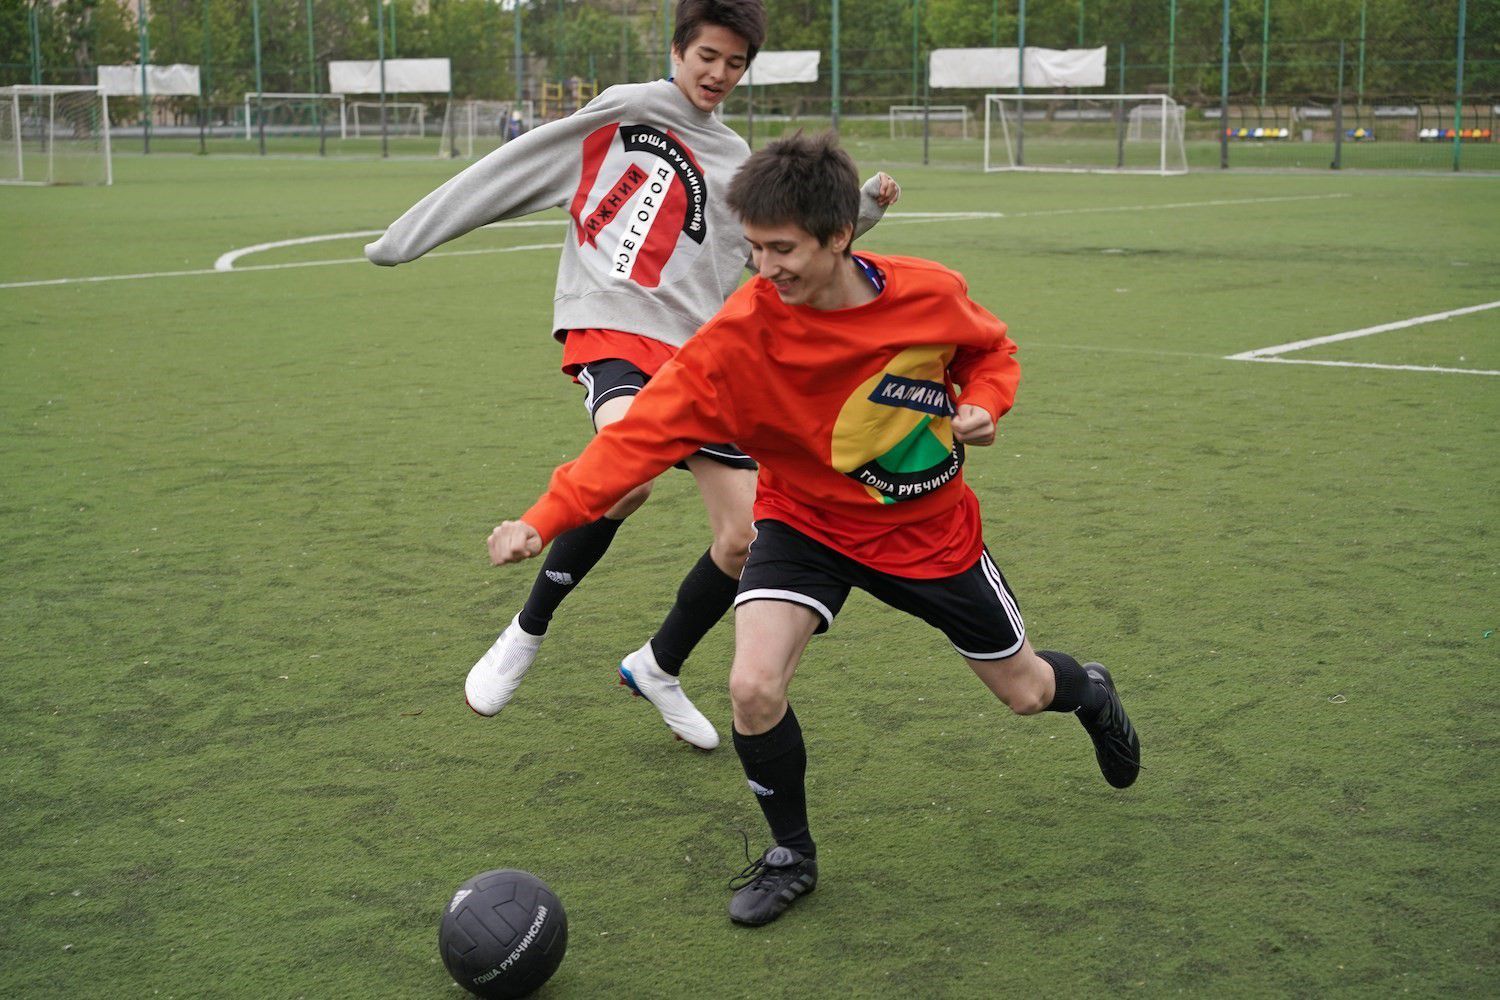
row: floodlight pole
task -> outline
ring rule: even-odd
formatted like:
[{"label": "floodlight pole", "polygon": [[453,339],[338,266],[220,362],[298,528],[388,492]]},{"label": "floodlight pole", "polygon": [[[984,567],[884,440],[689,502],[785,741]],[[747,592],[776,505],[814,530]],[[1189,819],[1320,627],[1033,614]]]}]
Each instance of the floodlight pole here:
[{"label": "floodlight pole", "polygon": [[149,17],[147,0],[140,0],[138,11],[138,25],[140,52],[143,140],[143,153],[150,153],[150,127],[148,69],[150,44],[148,21]]},{"label": "floodlight pole", "polygon": [[1359,57],[1357,83],[1358,104],[1363,104],[1366,37],[1367,0],[1362,0],[1360,15],[1360,28]]},{"label": "floodlight pole", "polygon": [[1461,154],[1462,109],[1464,86],[1464,73],[1467,0],[1459,0],[1456,65],[1455,106],[1454,122],[1453,169],[1456,173],[1460,170]]},{"label": "floodlight pole", "polygon": [[38,7],[42,0],[34,0],[28,11],[28,24],[31,53],[31,81],[34,86],[41,86],[41,62]]},{"label": "floodlight pole", "polygon": [[1080,48],[1084,47],[1085,29],[1085,12],[1086,0],[1079,0],[1078,37],[1078,45]]},{"label": "floodlight pole", "polygon": [[308,66],[309,74],[309,93],[319,93],[319,89],[317,77],[313,19],[313,9],[312,0],[306,0],[305,6],[307,21],[307,41],[309,62]]},{"label": "floodlight pole", "polygon": [[1229,47],[1230,27],[1229,14],[1230,0],[1223,0],[1222,9],[1221,53],[1220,151],[1221,155],[1221,169],[1228,169],[1229,164],[1227,118],[1229,83]]},{"label": "floodlight pole", "polygon": [[[1019,0],[1018,17],[1018,62],[1017,91],[1018,97],[1024,97],[1025,41],[1026,15],[1026,0]],[[1018,100],[1016,148],[1016,167],[1024,166],[1024,123],[1025,119],[1024,100]]]},{"label": "floodlight pole", "polygon": [[[1177,0],[1170,0],[1169,8],[1168,85],[1169,94],[1175,92],[1175,48],[1177,9]],[[1083,42],[1080,35],[1080,47]]]},{"label": "floodlight pole", "polygon": [[838,132],[840,113],[840,0],[831,0],[831,125],[834,132]]},{"label": "floodlight pole", "polygon": [[1262,57],[1261,61],[1260,94],[1259,107],[1264,108],[1266,95],[1269,36],[1269,14],[1270,0],[1264,0],[1263,6]]},{"label": "floodlight pole", "polygon": [[[305,6],[307,21],[307,39],[309,63],[309,93],[316,95],[320,92],[318,84],[314,36],[312,0],[306,0]],[[314,96],[313,107],[315,123],[318,127],[320,156],[326,155],[326,138],[323,121],[321,100]]]},{"label": "floodlight pole", "polygon": [[670,15],[671,0],[662,0],[662,43],[664,47],[664,53],[666,69],[665,74],[670,79],[673,75],[673,69],[671,55],[672,33]]},{"label": "floodlight pole", "polygon": [[200,154],[206,154],[207,116],[207,97],[210,92],[211,48],[211,38],[209,16],[209,0],[202,0],[201,26],[202,32],[202,75],[200,81],[199,105],[200,119]]},{"label": "floodlight pole", "polygon": [[379,104],[382,147],[382,159],[389,156],[386,101],[385,46],[384,15],[382,7],[385,0],[376,0],[375,25],[377,29],[377,46],[379,69]]},{"label": "floodlight pole", "polygon": [[252,0],[252,18],[255,66],[257,127],[260,155],[266,155],[265,129],[263,107],[263,91],[259,0]]},{"label": "floodlight pole", "polygon": [[524,70],[523,37],[522,30],[522,0],[513,0],[513,57],[515,77],[515,98],[518,107],[523,106]]},{"label": "floodlight pole", "polygon": [[921,0],[912,0],[912,102],[916,103],[919,99],[920,94],[919,85],[919,32]]}]

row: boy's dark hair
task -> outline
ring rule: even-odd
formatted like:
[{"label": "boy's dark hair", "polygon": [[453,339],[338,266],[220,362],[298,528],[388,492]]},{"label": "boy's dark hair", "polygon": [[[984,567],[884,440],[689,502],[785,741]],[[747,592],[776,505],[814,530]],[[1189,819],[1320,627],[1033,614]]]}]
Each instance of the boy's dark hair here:
[{"label": "boy's dark hair", "polygon": [[677,6],[675,26],[672,42],[673,48],[684,53],[703,27],[713,25],[725,28],[741,36],[748,45],[748,59],[752,61],[764,43],[767,32],[767,17],[763,0],[680,0]]},{"label": "boy's dark hair", "polygon": [[840,229],[857,224],[860,206],[860,188],[857,170],[850,156],[838,146],[836,135],[830,132],[808,137],[800,132],[770,143],[747,158],[731,182],[726,200],[742,222],[767,226],[795,224],[817,238],[822,246]]}]

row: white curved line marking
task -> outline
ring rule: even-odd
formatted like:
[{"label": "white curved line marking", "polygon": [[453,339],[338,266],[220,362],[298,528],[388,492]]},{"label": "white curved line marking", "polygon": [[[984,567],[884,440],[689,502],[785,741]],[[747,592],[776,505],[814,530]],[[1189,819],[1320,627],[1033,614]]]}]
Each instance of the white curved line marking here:
[{"label": "white curved line marking", "polygon": [[[284,247],[348,239],[375,237],[385,233],[384,229],[320,235],[268,242],[231,250],[218,257],[213,266],[214,271],[233,271],[236,260],[251,254]],[[563,224],[567,220],[541,220],[534,221],[496,222],[479,228],[483,229],[546,226]]]}]

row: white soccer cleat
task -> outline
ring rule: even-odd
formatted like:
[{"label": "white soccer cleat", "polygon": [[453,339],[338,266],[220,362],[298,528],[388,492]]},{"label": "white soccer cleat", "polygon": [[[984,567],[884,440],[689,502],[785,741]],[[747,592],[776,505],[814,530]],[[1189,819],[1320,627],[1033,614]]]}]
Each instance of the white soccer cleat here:
[{"label": "white soccer cleat", "polygon": [[479,715],[488,717],[496,715],[508,702],[535,659],[545,636],[532,636],[520,627],[517,616],[471,669],[465,683],[465,699],[470,708]]},{"label": "white soccer cleat", "polygon": [[684,694],[678,678],[667,673],[658,666],[649,642],[645,646],[625,657],[619,668],[621,683],[631,689],[636,695],[646,698],[661,714],[665,722],[677,737],[701,750],[711,750],[719,746],[720,738],[715,728]]}]

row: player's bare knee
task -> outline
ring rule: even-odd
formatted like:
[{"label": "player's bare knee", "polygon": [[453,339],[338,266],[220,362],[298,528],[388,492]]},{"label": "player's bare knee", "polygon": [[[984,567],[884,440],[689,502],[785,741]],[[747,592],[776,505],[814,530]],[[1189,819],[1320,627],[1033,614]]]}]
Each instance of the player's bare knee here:
[{"label": "player's bare knee", "polygon": [[732,671],[729,686],[732,705],[736,719],[751,723],[758,732],[773,725],[781,712],[785,695],[769,677],[754,671]]},{"label": "player's bare knee", "polygon": [[632,514],[645,504],[652,492],[652,483],[647,483],[636,487],[629,492],[610,509],[606,516],[616,519],[622,519]]},{"label": "player's bare knee", "polygon": [[712,544],[711,555],[716,565],[730,575],[737,578],[742,570],[748,555],[750,543],[753,539],[753,531],[747,526],[737,527],[720,531],[715,537]]}]

